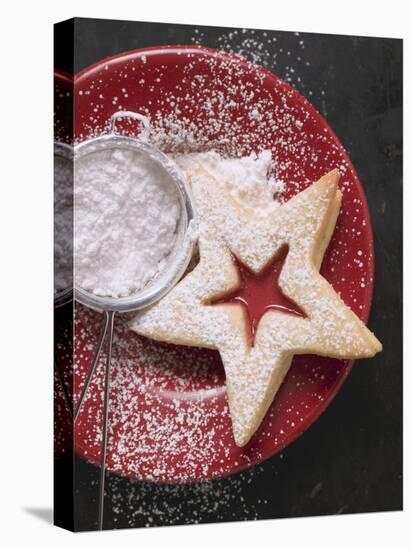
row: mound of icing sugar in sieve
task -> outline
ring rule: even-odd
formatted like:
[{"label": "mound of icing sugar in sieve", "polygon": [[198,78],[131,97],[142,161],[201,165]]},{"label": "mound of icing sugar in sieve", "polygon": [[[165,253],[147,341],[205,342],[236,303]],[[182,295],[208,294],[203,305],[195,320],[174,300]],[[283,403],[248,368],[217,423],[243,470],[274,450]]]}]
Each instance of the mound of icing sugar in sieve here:
[{"label": "mound of icing sugar in sieve", "polygon": [[124,297],[139,291],[166,267],[168,256],[174,247],[181,210],[177,191],[167,172],[155,161],[145,154],[135,151],[118,148],[94,152],[76,160],[74,172],[74,260],[75,282],[80,287],[99,296]]}]

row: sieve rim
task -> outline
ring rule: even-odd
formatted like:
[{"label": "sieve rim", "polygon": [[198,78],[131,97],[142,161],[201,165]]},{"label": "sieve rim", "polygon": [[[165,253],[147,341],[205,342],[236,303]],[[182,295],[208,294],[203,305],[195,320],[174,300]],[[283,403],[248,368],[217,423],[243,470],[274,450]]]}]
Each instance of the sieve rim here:
[{"label": "sieve rim", "polygon": [[196,238],[196,232],[192,230],[196,222],[195,209],[191,191],[182,172],[174,161],[153,145],[133,137],[115,134],[109,134],[85,140],[74,147],[74,161],[100,150],[123,148],[146,154],[167,172],[176,188],[181,208],[181,213],[174,247],[177,251],[170,260],[169,265],[157,276],[142,289],[127,296],[122,297],[100,296],[84,289],[74,283],[74,298],[82,304],[98,311],[126,312],[139,310],[147,307],[158,301],[170,291],[183,275],[191,259]]}]

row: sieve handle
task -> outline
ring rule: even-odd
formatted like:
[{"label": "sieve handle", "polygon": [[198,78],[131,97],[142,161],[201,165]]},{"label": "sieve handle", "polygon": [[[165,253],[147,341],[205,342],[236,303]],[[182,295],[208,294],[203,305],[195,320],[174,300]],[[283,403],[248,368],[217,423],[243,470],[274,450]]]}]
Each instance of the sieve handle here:
[{"label": "sieve handle", "polygon": [[130,111],[118,111],[113,114],[110,118],[110,132],[115,135],[116,131],[116,120],[123,118],[130,118],[141,121],[143,127],[139,135],[142,141],[147,141],[149,137],[151,128],[149,120],[146,116],[139,113],[134,112]]},{"label": "sieve handle", "polygon": [[[76,408],[74,414],[74,422],[76,423],[87,393],[92,378],[96,368],[106,337],[107,337],[107,349],[106,364],[104,377],[103,414],[102,431],[101,454],[101,464],[99,490],[98,511],[98,529],[103,530],[104,499],[105,495],[106,461],[108,429],[108,420],[110,389],[110,368],[112,353],[112,347],[115,311],[105,311],[102,327],[95,353],[95,355]],[[60,374],[55,363],[56,373]]]},{"label": "sieve handle", "polygon": [[104,503],[105,491],[106,465],[107,444],[108,432],[108,417],[110,393],[110,367],[112,352],[113,333],[115,312],[113,311],[108,311],[105,313],[108,325],[107,352],[104,385],[103,410],[102,441],[101,446],[101,464],[99,490],[98,521],[98,529],[103,530]]},{"label": "sieve handle", "polygon": [[74,422],[76,422],[80,413],[83,404],[86,396],[99,359],[107,332],[109,324],[109,316],[108,312],[104,312],[104,318],[101,330],[94,357],[86,379],[74,413]]}]

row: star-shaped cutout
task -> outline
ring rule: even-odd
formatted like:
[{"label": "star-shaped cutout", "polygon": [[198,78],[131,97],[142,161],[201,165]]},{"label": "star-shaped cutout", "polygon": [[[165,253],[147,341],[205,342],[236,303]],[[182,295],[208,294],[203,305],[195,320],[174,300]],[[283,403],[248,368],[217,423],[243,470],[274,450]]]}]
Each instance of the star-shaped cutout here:
[{"label": "star-shaped cutout", "polygon": [[[222,184],[199,165],[191,176],[191,184],[198,215],[200,262],[161,301],[144,311],[138,313],[131,323],[131,328],[138,333],[156,340],[185,345],[218,349],[224,365],[229,407],[236,445],[245,446],[259,426],[290,367],[294,354],[315,354],[340,358],[370,357],[381,350],[381,344],[342,300],[329,283],[320,275],[319,270],[326,249],[333,233],[341,202],[341,194],[337,186],[340,175],[337,170],[331,172],[281,206],[275,205],[260,215],[233,198]],[[238,290],[243,282],[234,261],[234,256],[252,273],[260,274],[287,245],[288,252],[279,275],[278,284],[282,294],[299,307],[304,316],[288,314],[271,307],[260,318],[255,331],[253,347],[247,336],[244,312],[238,303],[216,303]]]},{"label": "star-shaped cutout", "polygon": [[246,331],[249,344],[252,348],[255,340],[255,334],[262,316],[269,310],[274,310],[301,317],[305,317],[305,313],[301,310],[299,306],[287,297],[282,291],[279,286],[279,278],[288,253],[288,246],[283,246],[272,261],[257,274],[252,271],[237,258],[233,255],[233,262],[238,271],[240,283],[238,288],[230,293],[211,302],[211,304],[238,304],[243,308],[244,312]]}]

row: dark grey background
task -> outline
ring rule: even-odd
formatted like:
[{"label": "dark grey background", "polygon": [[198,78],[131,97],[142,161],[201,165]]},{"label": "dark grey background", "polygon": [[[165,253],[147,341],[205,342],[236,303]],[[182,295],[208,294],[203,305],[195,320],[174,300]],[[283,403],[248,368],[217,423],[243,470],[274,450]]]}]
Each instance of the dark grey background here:
[{"label": "dark grey background", "polygon": [[[369,325],[383,343],[384,351],[372,360],[358,361],[340,393],[319,420],[300,438],[280,455],[274,457],[250,473],[215,482],[177,487],[134,482],[109,476],[105,515],[105,528],[282,517],[397,510],[402,508],[402,164],[402,40],[265,31],[245,35],[265,42],[264,65],[282,78],[287,78],[325,117],[349,153],[366,191],[374,228],[376,251],[376,280],[373,307]],[[199,43],[215,48],[225,45],[221,37],[232,29],[205,27],[196,27],[201,31],[196,35],[192,26],[85,19],[74,19],[74,72],[108,56],[131,49],[164,44],[191,44],[197,36]],[[75,472],[75,526],[77,530],[95,529],[98,469],[77,460]],[[70,72],[73,67],[72,51],[56,33],[56,68]],[[70,457],[57,462],[57,470],[70,468]],[[241,33],[231,41],[234,49],[246,36]],[[296,61],[294,74],[290,70],[292,58]],[[270,44],[268,37],[278,39]]]}]

